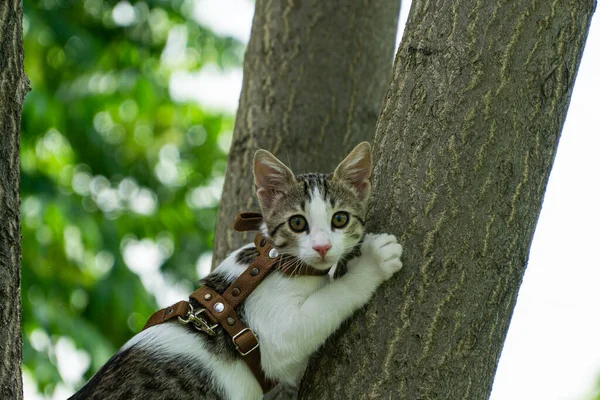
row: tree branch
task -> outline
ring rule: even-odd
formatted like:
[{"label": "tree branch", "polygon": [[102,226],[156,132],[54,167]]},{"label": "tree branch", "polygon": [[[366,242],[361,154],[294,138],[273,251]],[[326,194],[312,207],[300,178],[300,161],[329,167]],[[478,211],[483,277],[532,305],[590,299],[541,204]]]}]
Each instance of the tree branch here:
[{"label": "tree branch", "polygon": [[377,128],[375,142],[374,200],[368,223],[369,230],[395,233],[405,246],[404,271],[383,286],[371,303],[333,338],[311,364],[302,385],[300,399],[372,398],[377,399],[488,399],[495,371],[526,265],[531,242],[594,8],[595,1],[570,2],[521,0],[491,3],[468,0],[437,3],[415,0],[394,67],[394,74]]}]

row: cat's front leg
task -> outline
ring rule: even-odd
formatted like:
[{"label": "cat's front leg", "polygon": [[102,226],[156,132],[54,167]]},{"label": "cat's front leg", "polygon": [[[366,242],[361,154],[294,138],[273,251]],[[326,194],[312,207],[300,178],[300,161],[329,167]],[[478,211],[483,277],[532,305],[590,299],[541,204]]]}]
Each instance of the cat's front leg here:
[{"label": "cat's front leg", "polygon": [[402,251],[402,247],[393,235],[383,234],[367,234],[361,247],[361,256],[348,262],[348,272],[342,277],[326,285],[310,295],[301,306],[293,327],[289,331],[298,342],[298,348],[304,349],[308,352],[307,356],[316,350],[339,326],[346,319],[358,309],[368,302],[379,285],[403,267],[400,258]]}]

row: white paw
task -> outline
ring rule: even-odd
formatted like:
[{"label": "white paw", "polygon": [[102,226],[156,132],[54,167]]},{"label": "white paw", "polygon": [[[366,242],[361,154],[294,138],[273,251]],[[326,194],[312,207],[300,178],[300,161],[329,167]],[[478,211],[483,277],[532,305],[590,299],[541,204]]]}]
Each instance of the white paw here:
[{"label": "white paw", "polygon": [[391,276],[402,268],[402,263],[400,259],[403,250],[402,245],[398,243],[396,238],[394,235],[386,234],[366,234],[361,250],[366,253],[374,259],[385,280],[389,279]]}]

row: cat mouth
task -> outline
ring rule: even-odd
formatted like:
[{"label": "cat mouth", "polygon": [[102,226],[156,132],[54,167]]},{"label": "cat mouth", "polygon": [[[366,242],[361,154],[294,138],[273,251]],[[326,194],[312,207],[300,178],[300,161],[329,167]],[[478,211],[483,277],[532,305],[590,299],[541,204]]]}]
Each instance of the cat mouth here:
[{"label": "cat mouth", "polygon": [[287,256],[283,257],[288,259],[284,261],[289,265],[296,264],[297,268],[301,268],[303,264],[312,267],[319,270],[325,270],[330,269],[333,265],[339,261],[339,257],[327,255],[325,258],[310,256],[306,257],[301,255],[295,254],[291,253],[285,253]]},{"label": "cat mouth", "polygon": [[310,275],[314,275],[314,273],[310,273],[311,269],[313,270],[322,271],[325,273],[334,265],[329,262],[321,260],[314,262],[309,263],[299,257],[292,256],[285,261],[279,268],[285,273],[289,275],[302,275],[306,274]]},{"label": "cat mouth", "polygon": [[291,256],[287,261],[286,259],[286,264],[291,265],[297,264],[296,265],[297,268],[301,268],[304,266],[309,266],[316,269],[321,270],[326,270],[332,267],[337,261],[332,258],[326,257],[325,259],[319,258],[312,258],[306,259],[302,257],[296,256]]},{"label": "cat mouth", "polygon": [[327,257],[324,259],[319,258],[317,259],[313,259],[309,261],[302,260],[305,262],[305,263],[317,269],[324,270],[328,269],[333,265],[334,265],[336,261],[332,258]]}]

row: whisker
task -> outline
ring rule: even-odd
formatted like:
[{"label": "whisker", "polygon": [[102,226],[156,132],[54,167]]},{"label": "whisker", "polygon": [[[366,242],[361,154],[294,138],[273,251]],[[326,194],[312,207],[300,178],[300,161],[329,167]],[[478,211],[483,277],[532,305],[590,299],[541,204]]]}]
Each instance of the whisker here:
[{"label": "whisker", "polygon": [[296,263],[296,266],[292,275],[296,275],[298,271],[301,266],[301,263],[299,259],[298,259]]}]

